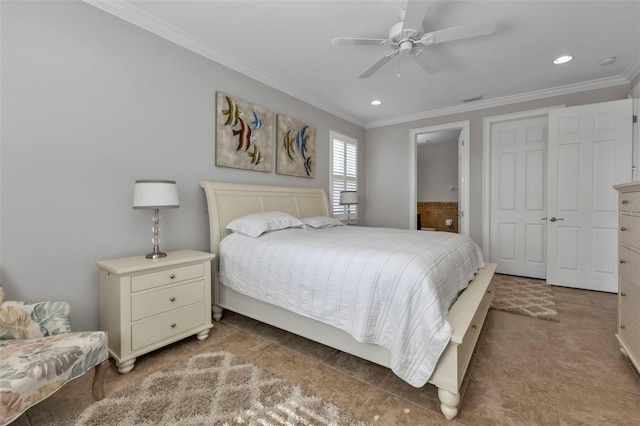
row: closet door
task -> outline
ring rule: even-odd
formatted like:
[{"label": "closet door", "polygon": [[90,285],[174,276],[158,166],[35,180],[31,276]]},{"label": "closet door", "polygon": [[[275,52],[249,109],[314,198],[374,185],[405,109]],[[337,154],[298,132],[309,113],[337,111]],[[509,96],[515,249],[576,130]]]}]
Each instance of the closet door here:
[{"label": "closet door", "polygon": [[507,274],[539,278],[546,278],[546,223],[544,219],[546,215],[546,173],[547,113],[539,116],[515,119],[491,124],[490,134],[491,152],[491,211],[491,224],[490,261],[498,264],[497,272]]},{"label": "closet door", "polygon": [[547,225],[547,282],[557,285],[611,292],[617,292],[617,194],[612,185],[632,180],[632,99],[617,101],[551,110],[549,114]]}]

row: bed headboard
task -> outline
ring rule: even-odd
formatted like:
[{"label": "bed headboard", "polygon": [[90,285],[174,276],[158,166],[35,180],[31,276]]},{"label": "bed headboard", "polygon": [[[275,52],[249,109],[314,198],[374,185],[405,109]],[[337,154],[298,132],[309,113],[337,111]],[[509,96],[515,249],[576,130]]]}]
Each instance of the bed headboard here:
[{"label": "bed headboard", "polygon": [[270,211],[279,211],[288,213],[299,218],[315,216],[331,216],[326,192],[321,188],[310,188],[238,184],[203,181],[199,184],[205,191],[207,201],[210,231],[210,251],[217,255],[220,241],[230,232],[226,228],[227,224],[236,218],[249,214]]}]

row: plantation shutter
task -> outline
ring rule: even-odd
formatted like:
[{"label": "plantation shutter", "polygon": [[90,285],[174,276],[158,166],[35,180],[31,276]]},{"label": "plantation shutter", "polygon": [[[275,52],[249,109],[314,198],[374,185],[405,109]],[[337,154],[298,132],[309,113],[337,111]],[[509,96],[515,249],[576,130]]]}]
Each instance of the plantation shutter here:
[{"label": "plantation shutter", "polygon": [[[347,206],[339,205],[340,192],[344,190],[357,191],[357,141],[353,139],[335,132],[331,132],[332,148],[331,166],[332,170],[331,181],[331,193],[330,197],[332,206],[332,213],[335,218],[346,219],[347,215]],[[351,205],[351,219],[357,219],[358,215],[358,205]]]}]

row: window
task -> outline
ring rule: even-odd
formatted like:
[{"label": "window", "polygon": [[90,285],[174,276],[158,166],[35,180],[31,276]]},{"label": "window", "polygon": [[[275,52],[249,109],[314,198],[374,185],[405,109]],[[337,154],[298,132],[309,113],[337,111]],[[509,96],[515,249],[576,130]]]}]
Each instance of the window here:
[{"label": "window", "polygon": [[[331,175],[330,188],[331,192],[330,196],[333,216],[339,219],[347,219],[347,206],[339,204],[340,192],[344,190],[357,191],[357,140],[332,131],[330,132],[331,144]],[[351,219],[358,219],[358,205],[352,205],[350,215]]]}]

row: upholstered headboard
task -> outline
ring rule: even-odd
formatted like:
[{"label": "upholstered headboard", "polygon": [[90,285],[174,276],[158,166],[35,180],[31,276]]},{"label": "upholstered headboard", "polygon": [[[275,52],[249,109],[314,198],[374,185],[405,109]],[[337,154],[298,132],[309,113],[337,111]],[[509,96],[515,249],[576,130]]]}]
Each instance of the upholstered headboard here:
[{"label": "upholstered headboard", "polygon": [[236,218],[249,214],[270,211],[279,211],[288,213],[299,218],[315,216],[330,216],[330,210],[326,192],[321,188],[284,187],[278,186],[237,184],[203,181],[199,184],[205,191],[208,206],[210,233],[211,252],[217,255],[220,241],[230,232],[226,228],[227,224]]}]

